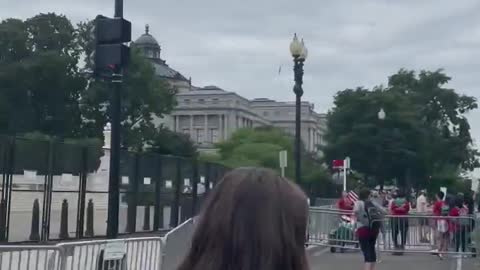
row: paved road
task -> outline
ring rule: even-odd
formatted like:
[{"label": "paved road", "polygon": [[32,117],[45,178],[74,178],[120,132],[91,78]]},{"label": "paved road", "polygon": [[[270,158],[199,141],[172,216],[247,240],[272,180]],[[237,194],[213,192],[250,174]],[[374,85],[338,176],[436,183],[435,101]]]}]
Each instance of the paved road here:
[{"label": "paved road", "polygon": [[[462,262],[462,268],[458,269],[457,266],[457,259],[446,259],[442,261],[436,257],[431,255],[419,255],[407,254],[409,255],[399,256],[383,255],[381,258],[381,263],[378,263],[377,270],[417,270],[469,270],[480,269],[480,259],[464,259]],[[328,250],[316,248],[308,251],[309,255],[310,269],[313,270],[329,270],[333,269],[338,270],[361,270],[363,266],[363,260],[360,253],[331,254]]]}]

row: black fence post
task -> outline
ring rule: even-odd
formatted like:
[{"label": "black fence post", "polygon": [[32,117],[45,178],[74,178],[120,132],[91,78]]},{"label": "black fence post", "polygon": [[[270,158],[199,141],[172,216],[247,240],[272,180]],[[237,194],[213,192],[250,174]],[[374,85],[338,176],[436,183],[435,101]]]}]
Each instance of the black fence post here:
[{"label": "black fence post", "polygon": [[88,205],[87,208],[86,230],[85,235],[88,237],[93,237],[94,235],[94,204],[92,199],[89,199]]},{"label": "black fence post", "polygon": [[173,182],[174,186],[174,194],[173,205],[171,210],[170,227],[174,228],[174,227],[178,226],[179,222],[179,213],[180,197],[182,182],[181,184],[182,178],[181,169],[182,163],[181,159],[177,157],[176,164],[176,174],[175,178]]},{"label": "black fence post", "polygon": [[12,188],[13,184],[13,176],[15,165],[15,158],[16,140],[16,136],[10,138],[9,142],[10,148],[9,146],[7,173],[6,178],[3,179],[6,180],[5,198],[4,196],[5,207],[4,220],[6,230],[4,236],[3,234],[4,241],[8,241],[9,235],[11,207]]},{"label": "black fence post", "polygon": [[156,166],[155,179],[153,179],[155,183],[155,198],[154,219],[153,230],[155,231],[159,230],[160,227],[163,227],[163,207],[161,199],[162,179],[163,179],[162,174],[162,165],[161,156],[156,156],[157,164]]},{"label": "black fence post", "polygon": [[150,206],[147,202],[147,205],[144,206],[144,211],[143,230],[145,231],[149,231],[150,229]]},{"label": "black fence post", "polygon": [[6,202],[3,198],[0,202],[0,242],[6,241],[6,220],[7,212]]},{"label": "black fence post", "polygon": [[34,241],[39,241],[40,239],[39,229],[40,221],[40,217],[39,200],[37,199],[35,199],[33,204],[32,213],[31,227],[31,231],[30,235],[29,240]]},{"label": "black fence post", "polygon": [[88,172],[87,164],[88,152],[88,147],[86,146],[81,148],[81,168],[79,174],[79,191],[78,204],[77,208],[78,210],[77,214],[76,235],[77,238],[82,238],[84,235],[85,208],[86,185]]},{"label": "black fence post", "polygon": [[211,163],[207,162],[205,165],[205,172],[206,170],[205,177],[205,195],[207,195],[209,193],[210,189],[210,185],[212,174],[211,169],[212,171]]},{"label": "black fence post", "polygon": [[199,166],[198,161],[195,157],[192,162],[193,162],[193,170],[192,189],[192,200],[191,213],[191,217],[193,217],[196,215],[198,208],[197,203],[198,205],[198,193],[199,173]]},{"label": "black fence post", "polygon": [[129,182],[130,187],[127,193],[127,201],[128,199],[127,206],[127,225],[126,232],[130,233],[134,233],[136,230],[137,206],[138,201],[137,200],[138,191],[139,173],[139,162],[140,156],[138,153],[134,153],[133,168],[132,178]]},{"label": "black fence post", "polygon": [[[42,224],[41,241],[47,241],[49,240],[51,217],[52,190],[53,184],[54,163],[55,153],[54,155],[55,148],[55,144],[53,140],[49,140],[48,157],[48,168],[46,173],[44,193],[43,203],[42,220]],[[63,208],[63,203],[62,206]]]},{"label": "black fence post", "polygon": [[65,239],[69,238],[68,229],[68,203],[66,199],[64,199],[62,203],[61,210],[60,230],[59,238],[61,239]]}]

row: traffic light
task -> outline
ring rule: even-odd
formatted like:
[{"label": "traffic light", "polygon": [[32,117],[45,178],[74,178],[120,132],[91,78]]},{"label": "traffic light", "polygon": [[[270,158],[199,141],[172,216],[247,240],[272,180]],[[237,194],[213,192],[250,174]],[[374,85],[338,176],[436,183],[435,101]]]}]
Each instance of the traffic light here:
[{"label": "traffic light", "polygon": [[130,56],[130,48],[126,45],[124,43],[131,41],[131,23],[123,18],[109,18],[99,15],[95,21],[94,33],[95,43],[95,50],[93,58],[94,64],[94,74],[100,76],[113,73],[114,71],[126,66],[129,62]]}]

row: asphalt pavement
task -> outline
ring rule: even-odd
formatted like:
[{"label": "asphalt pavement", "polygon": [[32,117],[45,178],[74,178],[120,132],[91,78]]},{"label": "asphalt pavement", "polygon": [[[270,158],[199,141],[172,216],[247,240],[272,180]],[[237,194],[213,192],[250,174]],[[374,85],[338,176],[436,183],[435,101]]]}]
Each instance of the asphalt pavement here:
[{"label": "asphalt pavement", "polygon": [[[385,254],[381,254],[380,262],[377,266],[377,270],[462,270],[473,270],[480,269],[480,258],[472,259],[462,259],[460,266],[457,258],[447,258],[441,261],[438,257],[427,254],[406,254],[402,256],[394,256]],[[308,249],[309,262],[311,270],[359,270],[363,269],[363,258],[360,252],[335,253],[335,254],[330,253],[329,249],[319,248]]]}]

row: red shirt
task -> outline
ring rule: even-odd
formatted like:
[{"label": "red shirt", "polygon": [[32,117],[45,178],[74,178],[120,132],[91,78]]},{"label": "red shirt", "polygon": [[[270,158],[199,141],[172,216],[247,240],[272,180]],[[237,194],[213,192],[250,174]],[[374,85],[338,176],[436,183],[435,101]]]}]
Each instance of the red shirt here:
[{"label": "red shirt", "polygon": [[436,201],[433,206],[433,215],[436,216],[441,216],[441,209],[444,204],[444,202],[442,201]]},{"label": "red shirt", "polygon": [[337,205],[338,209],[346,211],[352,211],[354,206],[352,201],[350,199],[346,198],[342,198],[338,201]]},{"label": "red shirt", "polygon": [[[449,230],[450,232],[454,232],[458,231],[460,226],[459,227],[458,220],[459,219],[453,219],[449,221]],[[460,215],[460,209],[457,207],[455,207],[451,209],[449,213],[449,216],[454,217],[459,217]]]},{"label": "red shirt", "polygon": [[391,210],[390,208],[392,215],[400,216],[398,215],[406,215],[408,214],[410,209],[410,205],[408,201],[406,200],[404,201],[406,202],[401,205],[397,205],[394,200],[391,205]]}]

